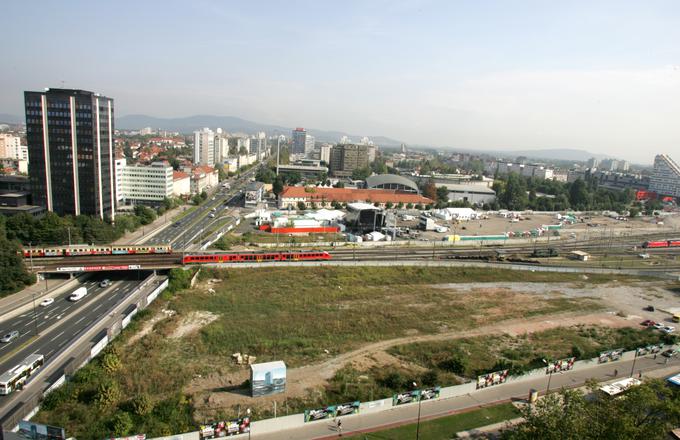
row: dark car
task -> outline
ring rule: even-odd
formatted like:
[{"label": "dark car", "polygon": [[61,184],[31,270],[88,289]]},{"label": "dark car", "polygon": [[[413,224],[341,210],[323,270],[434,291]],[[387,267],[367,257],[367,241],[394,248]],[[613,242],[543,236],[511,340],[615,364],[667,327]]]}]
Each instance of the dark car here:
[{"label": "dark car", "polygon": [[655,307],[652,305],[648,305],[645,309],[646,311],[653,312],[655,311]]},{"label": "dark car", "polygon": [[181,226],[181,222],[177,222],[173,224],[173,227],[177,227]]},{"label": "dark car", "polygon": [[651,320],[646,320],[642,322],[641,321],[641,325],[645,326],[646,327],[653,327],[656,323],[655,321]]},{"label": "dark car", "polygon": [[662,353],[662,357],[663,356],[670,358],[676,356],[677,352],[676,351],[672,349],[668,349]]}]

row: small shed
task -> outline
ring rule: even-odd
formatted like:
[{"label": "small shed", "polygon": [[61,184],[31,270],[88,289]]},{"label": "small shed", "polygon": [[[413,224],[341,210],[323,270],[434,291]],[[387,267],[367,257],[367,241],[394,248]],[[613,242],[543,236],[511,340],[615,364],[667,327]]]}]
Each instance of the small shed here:
[{"label": "small shed", "polygon": [[582,251],[577,251],[579,250],[575,251],[572,251],[570,254],[573,259],[576,259],[582,261],[588,261],[591,257],[589,253]]},{"label": "small shed", "polygon": [[275,361],[251,365],[251,393],[252,397],[262,396],[284,392],[286,383],[286,364],[282,361]]}]

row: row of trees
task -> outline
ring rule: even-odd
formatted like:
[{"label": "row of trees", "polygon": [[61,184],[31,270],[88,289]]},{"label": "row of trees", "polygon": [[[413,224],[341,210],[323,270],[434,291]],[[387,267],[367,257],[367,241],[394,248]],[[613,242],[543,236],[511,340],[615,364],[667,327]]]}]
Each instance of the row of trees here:
[{"label": "row of trees", "polygon": [[[572,183],[566,183],[549,180],[524,177],[511,172],[509,175],[497,178],[492,188],[496,191],[496,202],[490,207],[494,209],[503,208],[513,210],[522,210],[529,209],[541,211],[557,211],[570,209],[581,210],[610,210],[620,212],[628,210],[635,197],[631,189],[619,191],[598,187],[597,180],[588,178],[586,180],[578,179]],[[543,196],[539,197],[540,192]]]},{"label": "row of trees", "polygon": [[35,276],[28,272],[19,253],[21,248],[18,241],[7,238],[6,217],[0,214],[0,297],[5,296],[35,282]]}]

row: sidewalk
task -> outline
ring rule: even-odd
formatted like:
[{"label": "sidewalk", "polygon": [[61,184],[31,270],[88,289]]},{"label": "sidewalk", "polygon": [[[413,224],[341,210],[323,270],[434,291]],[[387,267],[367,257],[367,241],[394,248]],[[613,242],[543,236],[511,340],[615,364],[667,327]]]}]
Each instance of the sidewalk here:
[{"label": "sidewalk", "polygon": [[[550,379],[550,390],[556,390],[562,387],[571,388],[581,386],[589,379],[593,378],[601,382],[617,380],[629,377],[633,361],[621,361],[595,365],[578,370],[536,377],[487,388],[464,395],[446,399],[422,402],[420,421],[457,413],[468,409],[510,401],[514,399],[527,399],[530,389],[535,389],[544,394]],[[348,436],[417,422],[418,404],[392,407],[388,410],[343,417],[343,434]],[[308,423],[300,427],[287,430],[257,435],[257,421],[255,421],[251,437],[259,440],[307,439],[327,439],[336,438],[335,425],[331,419]],[[635,363],[634,376],[641,370],[643,377],[665,377],[680,372],[680,363],[677,359],[665,363],[666,358],[658,355],[657,360],[650,356],[638,358]],[[614,377],[614,370],[618,370],[618,376]]]}]

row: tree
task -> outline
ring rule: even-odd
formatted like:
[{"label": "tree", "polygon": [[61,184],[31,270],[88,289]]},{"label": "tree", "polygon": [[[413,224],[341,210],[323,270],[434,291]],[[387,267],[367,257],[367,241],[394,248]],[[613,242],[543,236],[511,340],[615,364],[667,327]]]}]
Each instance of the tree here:
[{"label": "tree", "polygon": [[439,202],[448,203],[449,198],[448,197],[448,188],[444,186],[443,186],[436,189],[436,200]]},{"label": "tree", "polygon": [[248,151],[246,147],[245,146],[241,146],[238,151],[239,156],[244,156],[248,154]]},{"label": "tree", "polygon": [[578,178],[572,184],[569,190],[569,198],[571,205],[576,209],[584,210],[589,208],[590,203],[590,199],[588,189],[586,183],[582,179]]},{"label": "tree", "polygon": [[117,354],[113,353],[106,353],[102,359],[102,366],[107,373],[112,373],[116,371],[121,367],[121,363],[120,359]]},{"label": "tree", "polygon": [[612,399],[597,392],[595,383],[589,387],[596,398],[588,399],[578,390],[563,390],[540,399],[532,408],[528,407],[521,411],[525,420],[509,431],[503,433],[502,438],[506,440],[545,439],[549,440],[568,439],[664,439],[668,431],[680,423],[680,399],[675,391],[667,387],[660,380],[653,380],[627,390],[625,399]]},{"label": "tree", "polygon": [[526,193],[526,187],[525,183],[517,173],[509,173],[505,186],[499,197],[499,203],[505,208],[511,210],[522,210],[526,208],[528,203],[528,197]]},{"label": "tree", "polygon": [[366,180],[367,177],[371,175],[371,171],[370,167],[365,167],[361,168],[358,168],[352,171],[352,179],[355,180]]},{"label": "tree", "polygon": [[304,210],[306,209],[306,205],[305,202],[301,201],[298,201],[297,204],[297,209],[300,210]]},{"label": "tree", "polygon": [[277,197],[283,192],[284,187],[283,180],[281,176],[277,176],[273,182],[272,189],[272,190]]},{"label": "tree", "polygon": [[132,400],[131,404],[134,414],[141,416],[149,414],[153,408],[153,403],[150,398],[148,394],[142,393],[136,397]]},{"label": "tree", "polygon": [[35,276],[27,271],[23,259],[19,253],[21,249],[18,242],[7,239],[5,225],[5,217],[0,215],[0,297],[4,296],[20,289],[35,282]]},{"label": "tree", "polygon": [[437,189],[435,184],[433,180],[431,179],[424,185],[423,190],[423,196],[429,198],[433,200],[437,200]]},{"label": "tree", "polygon": [[117,412],[113,417],[110,422],[110,426],[115,436],[124,436],[128,435],[134,426],[132,418],[129,413],[125,412]]}]

